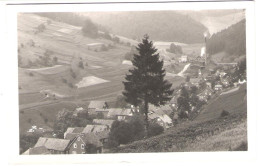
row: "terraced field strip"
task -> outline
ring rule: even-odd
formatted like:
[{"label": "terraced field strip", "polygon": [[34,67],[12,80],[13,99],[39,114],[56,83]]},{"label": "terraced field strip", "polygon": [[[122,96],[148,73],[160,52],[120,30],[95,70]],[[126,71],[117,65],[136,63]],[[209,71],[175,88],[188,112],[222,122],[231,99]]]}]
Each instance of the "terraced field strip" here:
[{"label": "terraced field strip", "polygon": [[52,105],[62,102],[60,100],[56,100],[54,101],[46,101],[35,103],[31,103],[27,104],[19,105],[19,109],[20,111],[24,110],[28,110],[41,107],[43,106]]}]

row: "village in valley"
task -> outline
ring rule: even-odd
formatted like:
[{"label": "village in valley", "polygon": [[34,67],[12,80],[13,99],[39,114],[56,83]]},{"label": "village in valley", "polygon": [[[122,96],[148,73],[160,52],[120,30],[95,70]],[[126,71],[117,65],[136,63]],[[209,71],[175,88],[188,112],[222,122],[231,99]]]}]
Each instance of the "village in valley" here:
[{"label": "village in valley", "polygon": [[[130,153],[147,152],[211,151],[247,150],[247,129],[246,124],[247,104],[246,51],[240,46],[245,44],[245,24],[244,11],[231,11],[219,18],[212,17],[212,22],[231,17],[237,22],[228,22],[228,26],[212,33],[206,23],[193,23],[198,29],[202,27],[198,41],[186,41],[189,36],[183,39],[174,38],[170,41],[164,42],[148,31],[149,39],[159,55],[165,70],[164,78],[170,83],[173,91],[168,101],[163,104],[155,105],[149,102],[147,115],[149,127],[146,128],[145,112],[146,106],[142,104],[135,105],[127,100],[124,94],[125,77],[134,66],[134,55],[138,54],[137,47],[148,38],[143,36],[125,37],[120,30],[111,32],[105,31],[106,23],[99,22],[103,17],[97,17],[103,13],[92,14],[88,13],[77,14],[71,13],[41,13],[19,13],[18,18],[18,53],[19,75],[19,96],[20,154],[25,155],[62,154]],[[226,34],[237,35],[243,41],[237,41],[238,46],[223,45]],[[87,20],[81,29],[79,22],[89,17],[94,23]],[[237,46],[242,49],[234,53],[232,49],[237,50]],[[188,19],[199,20],[195,16]],[[209,16],[207,13],[198,18]],[[101,26],[94,26],[97,21]],[[173,13],[180,17],[180,13]],[[115,17],[112,12],[111,18]],[[232,133],[229,137],[227,133]],[[241,135],[231,135],[237,133]]]}]

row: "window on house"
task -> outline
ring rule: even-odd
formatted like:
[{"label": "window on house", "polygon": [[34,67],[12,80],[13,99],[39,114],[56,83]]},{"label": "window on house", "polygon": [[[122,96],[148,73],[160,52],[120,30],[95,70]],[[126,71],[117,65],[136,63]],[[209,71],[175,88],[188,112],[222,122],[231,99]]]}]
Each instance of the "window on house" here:
[{"label": "window on house", "polygon": [[74,144],[74,148],[77,148],[77,144],[75,142]]},{"label": "window on house", "polygon": [[84,149],[84,144],[81,144],[81,149]]}]

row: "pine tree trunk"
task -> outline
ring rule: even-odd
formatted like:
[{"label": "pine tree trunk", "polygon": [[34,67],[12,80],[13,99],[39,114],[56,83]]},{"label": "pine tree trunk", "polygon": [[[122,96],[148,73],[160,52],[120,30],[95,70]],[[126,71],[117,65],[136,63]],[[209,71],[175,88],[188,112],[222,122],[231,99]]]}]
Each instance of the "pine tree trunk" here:
[{"label": "pine tree trunk", "polygon": [[148,102],[145,100],[144,106],[145,120],[144,133],[145,131],[145,138],[148,138],[148,129],[149,125],[148,120]]}]

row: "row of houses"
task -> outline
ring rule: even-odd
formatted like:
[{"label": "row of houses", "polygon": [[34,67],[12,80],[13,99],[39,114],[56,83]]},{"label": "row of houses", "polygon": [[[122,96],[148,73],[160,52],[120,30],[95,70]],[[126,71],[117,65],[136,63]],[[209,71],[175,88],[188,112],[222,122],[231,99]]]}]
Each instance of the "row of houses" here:
[{"label": "row of houses", "polygon": [[[52,138],[40,137],[34,147],[29,149],[23,153],[24,155],[41,154],[77,154],[98,153],[102,153],[104,149],[104,145],[107,143],[110,131],[112,125],[115,120],[122,121],[128,121],[133,117],[135,113],[139,113],[139,109],[134,107],[128,108],[109,108],[107,102],[103,101],[91,101],[87,109],[81,107],[74,109],[74,116],[80,116],[84,113],[93,114],[91,115],[103,114],[103,119],[93,119],[92,124],[89,124],[84,127],[69,127],[64,134],[63,139],[56,138]],[[170,116],[172,109],[171,105],[160,106],[162,107],[156,107],[152,105],[149,105],[149,112],[148,117],[150,121],[157,123],[166,129],[173,125],[172,120]]]},{"label": "row of houses", "polygon": [[64,134],[64,139],[52,138],[40,137],[34,147],[30,148],[25,152],[22,154],[25,155],[50,154],[81,154],[102,153],[103,149],[103,145],[107,142],[111,126],[114,120],[95,119],[94,120],[96,124],[90,125],[85,126],[87,127],[69,127],[65,133]]},{"label": "row of houses", "polygon": [[69,133],[71,134],[67,134],[65,139],[52,138],[40,137],[37,142],[33,148],[29,148],[26,152],[23,153],[23,155],[34,155],[53,154],[76,154],[97,153],[102,153],[102,148],[103,144],[99,141],[99,139],[97,135],[93,133],[83,134],[73,134]]},{"label": "row of houses", "polygon": [[[91,101],[89,105],[87,110],[89,114],[98,114],[102,113],[104,119],[111,119],[121,121],[126,121],[130,120],[132,116],[137,113],[141,113],[140,112],[139,108],[136,108],[132,106],[131,108],[109,108],[108,104],[104,101]],[[172,111],[170,104],[167,105],[158,107],[152,106],[154,105],[149,105],[149,112],[148,116],[149,120],[154,121],[155,121],[159,124],[165,128],[170,128],[168,127],[172,125],[171,117],[170,119],[170,114]],[[94,119],[93,122],[101,123],[100,121],[98,122]]]}]

